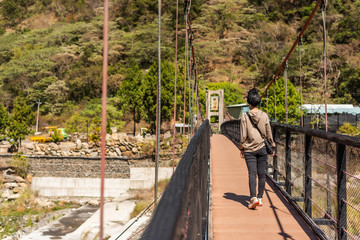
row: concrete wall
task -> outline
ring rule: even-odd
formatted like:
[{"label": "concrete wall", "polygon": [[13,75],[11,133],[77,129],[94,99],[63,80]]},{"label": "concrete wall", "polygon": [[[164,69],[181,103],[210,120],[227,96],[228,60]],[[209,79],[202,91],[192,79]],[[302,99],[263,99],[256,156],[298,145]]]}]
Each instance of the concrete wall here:
[{"label": "concrete wall", "polygon": [[[68,197],[72,196],[83,197],[100,197],[100,178],[76,178],[54,177],[34,177],[32,183],[31,187],[33,191],[37,191],[40,196],[55,197]],[[105,197],[118,197],[130,189],[142,189],[151,188],[154,184],[154,179],[155,169],[152,167],[148,168],[130,168],[130,177],[126,179],[105,178],[105,189],[104,193]],[[159,168],[159,180],[171,178],[173,170],[171,166],[166,168]]]},{"label": "concrete wall", "polygon": [[[33,191],[37,191],[40,196],[52,196],[56,197],[67,196],[100,197],[100,158],[82,157],[60,157],[38,156],[26,156],[30,163],[30,167],[29,172],[33,177],[31,186]],[[144,189],[152,187],[154,183],[155,174],[154,163],[151,158],[146,158],[130,159],[122,157],[107,157],[106,161],[105,178],[105,197],[118,197],[123,193],[130,189]],[[162,160],[159,170],[159,180],[171,178],[173,172],[172,167],[168,167],[170,162]],[[0,161],[5,162],[11,159],[12,155],[0,155]]]}]

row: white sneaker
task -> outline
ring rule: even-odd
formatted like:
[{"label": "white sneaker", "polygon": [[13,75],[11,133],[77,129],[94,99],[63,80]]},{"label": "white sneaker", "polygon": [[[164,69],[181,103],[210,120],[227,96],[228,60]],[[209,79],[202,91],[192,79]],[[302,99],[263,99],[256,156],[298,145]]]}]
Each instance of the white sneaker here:
[{"label": "white sneaker", "polygon": [[262,198],[258,198],[259,206],[262,206]]},{"label": "white sneaker", "polygon": [[259,203],[259,202],[257,198],[256,197],[252,197],[248,206],[249,209],[255,209],[257,205],[258,207]]}]

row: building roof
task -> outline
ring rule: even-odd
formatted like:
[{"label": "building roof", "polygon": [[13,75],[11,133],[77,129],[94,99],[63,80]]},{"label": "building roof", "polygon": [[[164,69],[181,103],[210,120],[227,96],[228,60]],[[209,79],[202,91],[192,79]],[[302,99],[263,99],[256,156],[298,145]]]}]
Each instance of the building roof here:
[{"label": "building roof", "polygon": [[249,105],[246,103],[240,103],[242,104],[238,104],[226,106],[228,108],[243,107],[245,107]]},{"label": "building roof", "polygon": [[[339,114],[344,113],[351,114],[355,115],[360,114],[360,107],[355,107],[351,104],[328,104],[327,106],[327,110],[328,114]],[[324,114],[325,112],[325,105],[323,104],[303,104],[302,106],[304,110],[305,110],[309,113],[317,113]]]}]

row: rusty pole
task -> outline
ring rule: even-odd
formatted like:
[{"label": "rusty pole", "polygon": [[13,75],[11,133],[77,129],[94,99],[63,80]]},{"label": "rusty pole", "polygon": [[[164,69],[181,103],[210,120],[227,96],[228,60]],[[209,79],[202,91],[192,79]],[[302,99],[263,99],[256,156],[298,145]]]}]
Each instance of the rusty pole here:
[{"label": "rusty pole", "polygon": [[107,114],[106,110],[107,98],[107,76],[108,54],[108,27],[109,5],[108,0],[104,0],[104,22],[103,37],[104,41],[103,42],[103,61],[102,76],[103,80],[102,87],[102,112],[101,135],[101,181],[100,214],[100,240],[103,240],[104,224],[104,196],[105,174],[105,159],[106,137],[106,130]]},{"label": "rusty pole", "polygon": [[177,111],[176,103],[177,91],[176,93],[177,87],[177,58],[178,52],[177,54],[178,48],[178,11],[179,1],[177,0],[176,11],[176,34],[175,59],[175,78],[174,83],[175,81],[174,88],[174,120],[173,139],[173,171],[174,173],[175,163],[175,150],[176,138],[175,140],[176,132],[176,126],[175,128],[176,122],[176,109]]}]

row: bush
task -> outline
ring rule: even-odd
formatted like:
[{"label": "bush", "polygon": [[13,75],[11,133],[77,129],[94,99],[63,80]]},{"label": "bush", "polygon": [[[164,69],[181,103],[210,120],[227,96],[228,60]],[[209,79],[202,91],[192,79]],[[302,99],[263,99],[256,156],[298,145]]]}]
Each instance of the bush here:
[{"label": "bush", "polygon": [[28,159],[20,154],[16,154],[18,155],[13,156],[10,161],[9,164],[15,168],[15,170],[16,174],[24,178],[27,176],[27,173],[30,165]]},{"label": "bush", "polygon": [[345,122],[342,126],[341,125],[339,129],[336,133],[343,134],[351,136],[355,136],[356,137],[360,136],[360,122],[357,123],[357,126],[354,126],[347,122]]}]

